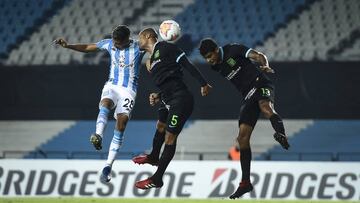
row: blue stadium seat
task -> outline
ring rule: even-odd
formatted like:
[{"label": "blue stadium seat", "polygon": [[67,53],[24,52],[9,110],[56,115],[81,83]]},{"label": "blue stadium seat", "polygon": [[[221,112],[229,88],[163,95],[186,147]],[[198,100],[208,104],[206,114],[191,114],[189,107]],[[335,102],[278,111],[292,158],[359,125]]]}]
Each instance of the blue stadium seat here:
[{"label": "blue stadium seat", "polygon": [[340,161],[360,161],[360,153],[356,153],[355,152],[351,153],[339,153],[337,158],[339,162]]},{"label": "blue stadium seat", "polygon": [[[294,0],[290,2],[289,1],[275,0],[277,1],[267,0],[258,1],[248,0],[235,1],[231,0],[215,0],[211,1],[203,0],[196,0],[194,4],[189,6],[186,10],[179,14],[175,19],[182,25],[187,28],[187,33],[192,34],[192,39],[196,39],[200,40],[204,34],[214,36],[217,41],[222,44],[233,42],[240,42],[249,46],[253,47],[257,44],[265,39],[265,37],[274,32],[280,24],[284,24],[287,18],[294,13],[297,8],[305,4],[305,0]],[[187,19],[187,16],[195,16],[191,19]],[[228,36],[221,36],[225,33],[228,33]],[[193,21],[200,21],[200,23],[193,23]],[[203,23],[208,27],[202,27]],[[198,44],[198,40],[193,43]]]},{"label": "blue stadium seat", "polygon": [[47,9],[51,8],[54,0],[34,0],[20,1],[2,0],[0,4],[0,13],[2,13],[2,17],[0,19],[0,27],[6,27],[5,31],[9,32],[5,34],[6,38],[7,39],[3,40],[0,46],[0,54],[5,54],[7,50],[10,46],[15,44],[18,38],[25,35],[25,31],[33,26],[34,26],[36,20],[42,17]]},{"label": "blue stadium seat", "polygon": [[[69,158],[86,159],[104,159],[107,155],[108,148],[112,139],[115,122],[114,121],[110,121],[104,134],[103,145],[103,150],[100,152],[95,152],[89,141],[89,136],[95,131],[95,121],[79,121],[78,123],[47,142],[40,146],[37,150],[45,151],[47,152],[54,151],[59,153],[54,153],[48,156],[48,158],[60,158],[65,156],[64,152],[72,152],[71,155],[66,154]],[[156,122],[154,121],[132,121],[128,123],[125,133],[125,138],[124,143],[119,154],[118,159],[130,159],[137,154],[145,151],[151,149],[151,144]],[[31,158],[31,156],[29,155],[24,158]],[[37,152],[35,151],[31,153]]]},{"label": "blue stadium seat", "polygon": [[[290,150],[288,151],[283,150],[279,145],[269,150],[269,153],[284,154],[276,156],[287,156],[286,154],[294,152],[298,153],[301,160],[316,160],[329,161],[333,160],[348,161],[353,161],[360,160],[360,155],[358,143],[360,143],[360,137],[357,135],[360,130],[360,120],[328,120],[330,121],[323,120],[321,121],[316,121],[311,125],[299,132],[289,139],[291,146]],[[334,152],[332,154],[327,152]]]},{"label": "blue stadium seat", "polygon": [[300,158],[298,153],[271,153],[270,156],[270,160],[285,161],[299,161],[300,159]]}]

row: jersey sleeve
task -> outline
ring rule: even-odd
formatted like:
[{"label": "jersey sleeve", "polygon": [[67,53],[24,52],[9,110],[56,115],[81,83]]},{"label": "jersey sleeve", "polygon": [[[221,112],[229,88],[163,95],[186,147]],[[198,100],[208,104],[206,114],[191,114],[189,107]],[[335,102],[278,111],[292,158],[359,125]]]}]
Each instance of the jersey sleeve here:
[{"label": "jersey sleeve", "polygon": [[104,39],[96,43],[97,48],[101,50],[105,50],[109,51],[111,49],[111,45],[112,41],[111,39]]},{"label": "jersey sleeve", "polygon": [[193,65],[187,58],[186,56],[181,56],[181,57],[178,63],[190,73],[201,85],[201,86],[205,86],[207,83],[206,79],[204,77],[198,69],[198,68]]},{"label": "jersey sleeve", "polygon": [[185,53],[179,48],[174,44],[167,43],[167,45],[163,47],[164,49],[162,50],[160,50],[166,54],[168,54],[168,57],[174,58],[177,64],[178,62],[179,64],[180,59],[185,56]]},{"label": "jersey sleeve", "polygon": [[248,58],[248,55],[249,53],[252,49],[244,45],[240,44],[233,44],[232,47],[232,51],[233,51],[237,53],[238,53],[238,55],[242,56],[240,57]]}]

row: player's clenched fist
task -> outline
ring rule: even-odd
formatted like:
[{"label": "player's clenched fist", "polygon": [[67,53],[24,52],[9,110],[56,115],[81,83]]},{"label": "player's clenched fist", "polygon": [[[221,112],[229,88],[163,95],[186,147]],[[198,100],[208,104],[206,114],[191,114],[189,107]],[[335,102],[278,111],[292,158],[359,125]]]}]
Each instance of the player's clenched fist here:
[{"label": "player's clenched fist", "polygon": [[149,97],[149,101],[151,106],[153,106],[160,101],[160,95],[157,93],[151,93]]},{"label": "player's clenched fist", "polygon": [[208,95],[210,90],[211,90],[212,86],[208,84],[204,85],[206,86],[201,87],[201,95],[203,96],[207,96]]},{"label": "player's clenched fist", "polygon": [[63,39],[63,38],[59,38],[55,40],[54,39],[54,44],[59,45],[65,48],[67,48],[67,44],[66,40]]}]

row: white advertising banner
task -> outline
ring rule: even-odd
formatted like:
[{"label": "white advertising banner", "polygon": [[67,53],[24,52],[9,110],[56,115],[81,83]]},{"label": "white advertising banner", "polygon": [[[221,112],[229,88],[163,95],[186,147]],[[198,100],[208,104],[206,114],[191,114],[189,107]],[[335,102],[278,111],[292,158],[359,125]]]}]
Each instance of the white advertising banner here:
[{"label": "white advertising banner", "polygon": [[[7,197],[32,196],[51,196],[56,197],[60,196],[91,197],[137,197],[154,198],[158,197],[185,198],[226,198],[235,191],[241,178],[240,162],[224,161],[172,161],[169,166],[164,176],[164,186],[160,189],[141,190],[134,187],[135,182],[146,178],[155,172],[156,167],[145,165],[136,165],[130,161],[116,161],[113,167],[112,178],[111,182],[106,184],[100,182],[99,177],[105,161],[91,160],[20,160],[2,159],[0,163],[0,196]],[[243,199],[321,199],[344,200],[360,200],[360,163],[353,162],[271,162],[253,161],[251,179],[254,186],[254,191],[244,195]]]}]

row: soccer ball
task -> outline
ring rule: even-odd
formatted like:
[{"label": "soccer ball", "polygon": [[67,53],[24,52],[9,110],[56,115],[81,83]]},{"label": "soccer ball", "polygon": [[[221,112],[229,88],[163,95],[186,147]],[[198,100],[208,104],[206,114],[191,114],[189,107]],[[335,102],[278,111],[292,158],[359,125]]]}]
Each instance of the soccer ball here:
[{"label": "soccer ball", "polygon": [[166,41],[173,41],[177,40],[180,36],[181,34],[181,30],[179,24],[173,20],[166,20],[162,22],[159,28],[159,32],[162,39]]}]

